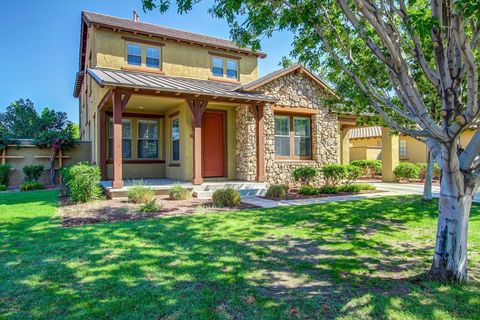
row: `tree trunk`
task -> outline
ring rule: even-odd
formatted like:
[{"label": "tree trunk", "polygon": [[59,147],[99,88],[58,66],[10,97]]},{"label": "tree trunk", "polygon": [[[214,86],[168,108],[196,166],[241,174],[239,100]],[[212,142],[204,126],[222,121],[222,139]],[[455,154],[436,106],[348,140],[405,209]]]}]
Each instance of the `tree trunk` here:
[{"label": "tree trunk", "polygon": [[458,168],[458,158],[452,159],[453,154],[448,155],[444,152],[440,166],[443,168],[443,175],[441,183],[439,204],[438,211],[439,212],[437,230],[436,242],[432,266],[430,272],[430,277],[436,280],[457,282],[466,281],[468,277],[467,266],[467,244],[468,224],[474,189],[470,184],[470,178],[463,173]]},{"label": "tree trunk", "polygon": [[434,160],[432,155],[430,151],[428,151],[427,156],[427,165],[424,179],[424,183],[423,200],[428,201],[432,200],[432,187]]},{"label": "tree trunk", "polygon": [[55,149],[51,149],[50,162],[50,175],[51,185],[55,185],[56,184],[56,180],[55,165],[55,161],[57,153],[57,150]]}]

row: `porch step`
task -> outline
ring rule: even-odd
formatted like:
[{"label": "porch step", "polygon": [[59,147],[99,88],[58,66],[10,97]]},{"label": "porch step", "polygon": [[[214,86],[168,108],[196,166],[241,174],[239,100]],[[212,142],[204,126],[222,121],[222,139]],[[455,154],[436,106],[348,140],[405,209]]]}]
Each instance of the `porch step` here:
[{"label": "porch step", "polygon": [[193,196],[202,199],[210,199],[215,191],[221,189],[230,188],[238,191],[242,197],[245,196],[264,195],[267,189],[267,184],[258,182],[242,182],[211,182],[204,183],[193,188]]}]

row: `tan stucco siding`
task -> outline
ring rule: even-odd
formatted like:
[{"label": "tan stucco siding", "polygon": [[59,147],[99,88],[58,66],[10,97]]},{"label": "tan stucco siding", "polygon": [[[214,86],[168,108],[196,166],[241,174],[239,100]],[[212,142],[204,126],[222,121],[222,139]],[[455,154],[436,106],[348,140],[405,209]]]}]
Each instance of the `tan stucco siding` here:
[{"label": "tan stucco siding", "polygon": [[[208,79],[211,75],[211,49],[205,48],[198,46],[179,43],[171,41],[161,41],[165,44],[161,48],[162,71],[167,75],[177,76],[201,79]],[[126,65],[126,42],[121,36],[133,37],[131,34],[124,34],[103,29],[96,29],[95,45],[96,67],[101,67],[115,69],[120,69]],[[258,75],[257,60],[256,56],[237,55],[242,58],[239,61],[239,72],[240,82],[248,82],[257,79]],[[151,41],[153,39],[142,37],[136,37],[140,39],[147,39]]]}]

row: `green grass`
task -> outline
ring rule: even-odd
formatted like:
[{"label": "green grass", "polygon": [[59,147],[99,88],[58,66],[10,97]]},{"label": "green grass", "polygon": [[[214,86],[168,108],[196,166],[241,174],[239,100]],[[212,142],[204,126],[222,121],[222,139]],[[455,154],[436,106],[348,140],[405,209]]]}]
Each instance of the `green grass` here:
[{"label": "green grass", "polygon": [[[477,319],[480,312],[480,286],[477,280],[464,285],[446,285],[426,280],[423,275],[429,267],[435,235],[436,203],[425,204],[416,197],[384,198],[310,206],[175,217],[61,228],[56,206],[56,191],[0,194],[0,318],[13,319],[258,319],[322,318],[361,319],[376,318],[407,319]],[[479,207],[474,205],[470,227],[470,270],[473,277],[479,279],[480,245],[480,220]]]}]

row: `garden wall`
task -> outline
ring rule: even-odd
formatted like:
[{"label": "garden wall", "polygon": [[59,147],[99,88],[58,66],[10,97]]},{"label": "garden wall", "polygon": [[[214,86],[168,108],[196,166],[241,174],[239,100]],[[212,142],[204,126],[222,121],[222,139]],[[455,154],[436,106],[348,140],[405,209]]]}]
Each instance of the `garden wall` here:
[{"label": "garden wall", "polygon": [[[27,165],[43,165],[45,170],[39,182],[48,185],[50,184],[49,175],[49,163],[50,149],[41,149],[33,145],[33,140],[20,140],[18,145],[9,145],[4,152],[0,151],[0,163],[4,163],[2,158],[5,156],[5,164],[10,165],[12,170],[9,176],[9,187],[14,187],[20,185],[24,178],[22,168]],[[62,166],[67,166],[78,162],[85,161],[91,162],[91,142],[87,141],[80,141],[78,145],[67,151],[63,152]],[[59,159],[57,159],[54,167],[58,169],[59,163]]]}]

